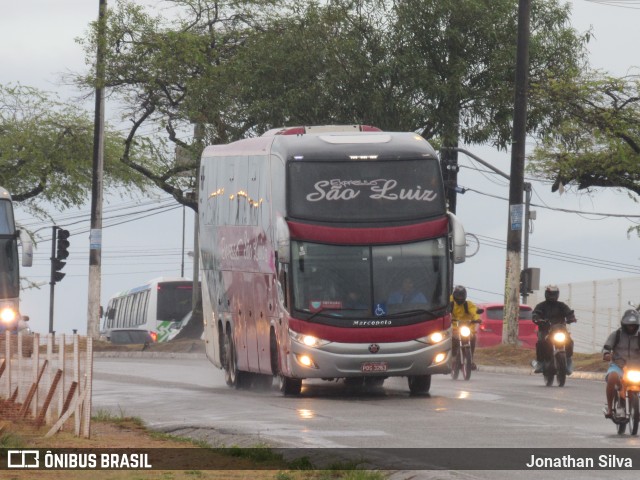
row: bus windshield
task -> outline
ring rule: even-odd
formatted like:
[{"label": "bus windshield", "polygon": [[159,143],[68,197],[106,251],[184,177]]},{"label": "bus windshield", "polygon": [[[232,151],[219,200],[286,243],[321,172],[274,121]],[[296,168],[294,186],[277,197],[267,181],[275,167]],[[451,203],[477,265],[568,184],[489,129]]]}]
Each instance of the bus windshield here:
[{"label": "bus windshield", "polygon": [[160,282],[158,286],[157,320],[163,320],[180,321],[192,310],[192,282]]},{"label": "bus windshield", "polygon": [[309,315],[354,318],[391,316],[397,314],[435,309],[445,306],[448,300],[446,296],[447,258],[446,241],[445,237],[403,245],[367,246],[337,246],[298,241],[292,241],[293,305],[295,310]]},{"label": "bus windshield", "polygon": [[19,279],[18,260],[17,241],[15,237],[7,238],[0,235],[0,299],[17,298],[19,295]]},{"label": "bus windshield", "polygon": [[15,225],[14,221],[12,205],[9,200],[0,200],[0,235],[15,235]]}]

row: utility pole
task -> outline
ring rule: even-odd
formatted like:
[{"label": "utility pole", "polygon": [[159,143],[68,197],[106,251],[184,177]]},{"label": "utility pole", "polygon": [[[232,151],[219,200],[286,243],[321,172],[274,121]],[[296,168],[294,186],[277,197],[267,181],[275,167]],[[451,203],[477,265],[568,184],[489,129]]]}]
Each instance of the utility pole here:
[{"label": "utility pole", "polygon": [[516,69],[514,111],[512,152],[511,157],[511,176],[509,195],[509,215],[507,239],[507,249],[505,283],[503,343],[516,345],[518,338],[519,300],[519,289],[521,266],[522,233],[524,214],[523,198],[526,130],[529,51],[530,0],[519,0],[518,15],[518,31]]},{"label": "utility pole", "polygon": [[523,267],[523,280],[521,284],[521,289],[522,303],[526,304],[529,292],[531,286],[528,271],[529,266],[528,263],[529,239],[530,230],[531,212],[530,207],[532,192],[532,185],[528,182],[524,182],[525,196],[525,203],[524,226],[525,231],[524,242]]},{"label": "utility pole", "polygon": [[183,204],[182,209],[182,244],[181,265],[181,277],[184,278],[184,265],[185,245],[185,219],[186,215],[185,212],[186,208]]},{"label": "utility pole", "polygon": [[104,145],[104,90],[105,68],[106,14],[107,0],[99,0],[98,32],[97,41],[95,102],[93,160],[90,239],[87,326],[87,335],[95,339],[99,338],[100,312],[101,274],[102,220]]},{"label": "utility pole", "polygon": [[[199,264],[200,260],[199,249],[199,214],[197,208],[194,217],[194,244],[192,298],[192,312],[196,311],[200,302],[200,298],[201,292],[199,286]],[[198,202],[198,198],[200,183],[200,159],[203,151],[204,133],[204,125],[197,121],[194,125],[194,143],[197,148],[197,157],[195,173],[195,182],[192,201]]]}]

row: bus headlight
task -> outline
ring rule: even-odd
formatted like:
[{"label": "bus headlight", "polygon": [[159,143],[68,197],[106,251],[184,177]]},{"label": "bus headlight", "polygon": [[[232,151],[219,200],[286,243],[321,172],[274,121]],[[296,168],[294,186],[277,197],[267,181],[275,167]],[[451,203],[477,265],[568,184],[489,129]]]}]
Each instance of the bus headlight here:
[{"label": "bus headlight", "polygon": [[2,323],[7,324],[11,323],[15,321],[17,317],[17,313],[15,309],[11,307],[4,307],[0,312],[0,319]]},{"label": "bus headlight", "polygon": [[431,334],[427,336],[416,339],[416,341],[427,344],[432,345],[437,344],[441,342],[447,338],[447,336],[446,332],[442,332],[438,331]]},{"label": "bus headlight", "polygon": [[289,330],[289,334],[293,340],[308,347],[315,348],[323,346],[331,342],[330,341],[324,340],[311,335],[303,334]]}]

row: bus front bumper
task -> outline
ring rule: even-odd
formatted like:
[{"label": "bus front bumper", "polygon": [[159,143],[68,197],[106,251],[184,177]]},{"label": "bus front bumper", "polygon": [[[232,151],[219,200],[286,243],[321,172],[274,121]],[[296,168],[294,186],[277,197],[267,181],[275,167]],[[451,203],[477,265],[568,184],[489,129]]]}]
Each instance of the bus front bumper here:
[{"label": "bus front bumper", "polygon": [[448,338],[441,342],[431,345],[414,340],[402,342],[372,344],[368,343],[342,343],[334,342],[318,347],[313,348],[297,342],[291,342],[289,353],[286,357],[290,376],[294,378],[339,378],[369,376],[380,376],[384,377],[438,374],[446,374],[450,372],[450,360],[451,340]]}]

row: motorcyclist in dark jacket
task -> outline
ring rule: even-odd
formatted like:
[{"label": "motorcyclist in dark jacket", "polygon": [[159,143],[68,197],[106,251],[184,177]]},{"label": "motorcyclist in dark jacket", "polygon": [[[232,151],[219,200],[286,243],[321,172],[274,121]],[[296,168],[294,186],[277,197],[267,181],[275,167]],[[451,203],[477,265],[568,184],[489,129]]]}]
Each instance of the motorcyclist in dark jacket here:
[{"label": "motorcyclist in dark jacket", "polygon": [[[575,317],[574,312],[569,306],[564,303],[559,301],[559,288],[555,285],[548,285],[545,289],[545,301],[537,304],[532,313],[533,322],[538,326],[538,339],[536,345],[536,352],[535,373],[542,373],[544,364],[544,359],[550,355],[549,350],[550,346],[546,341],[546,337],[550,329],[550,326],[558,323],[565,324],[573,323],[577,321]],[[569,374],[572,368],[571,358],[573,353],[573,339],[566,347]],[[546,319],[549,323],[543,322]]]},{"label": "motorcyclist in dark jacket", "polygon": [[607,383],[606,389],[607,405],[607,409],[604,416],[611,419],[612,413],[612,406],[616,391],[616,387],[621,388],[621,379],[623,375],[623,368],[627,365],[636,367],[640,367],[640,340],[638,336],[638,331],[640,327],[640,313],[635,310],[627,310],[623,315],[620,328],[610,334],[603,347],[603,360],[611,362],[605,378]]}]

